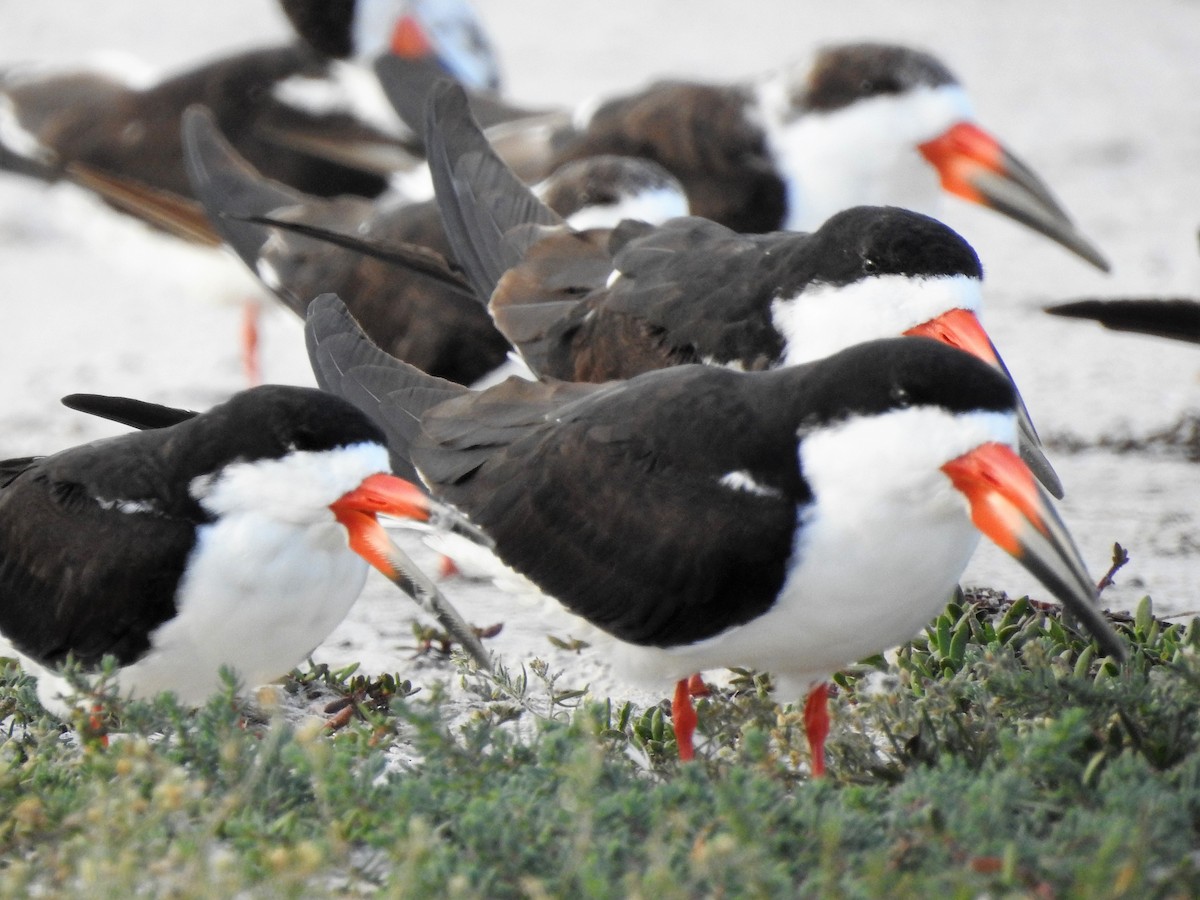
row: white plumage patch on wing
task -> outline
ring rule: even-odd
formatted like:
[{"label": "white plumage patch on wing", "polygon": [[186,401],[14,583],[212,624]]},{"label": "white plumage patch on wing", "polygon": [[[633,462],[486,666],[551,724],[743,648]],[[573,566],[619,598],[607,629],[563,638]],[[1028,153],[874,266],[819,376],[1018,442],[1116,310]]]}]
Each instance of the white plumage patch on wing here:
[{"label": "white plumage patch on wing", "polygon": [[15,155],[41,163],[52,163],[56,155],[41,143],[34,135],[24,128],[10,98],[0,93],[0,144]]},{"label": "white plumage patch on wing", "polygon": [[706,366],[724,368],[733,371],[744,372],[746,369],[743,360],[739,359],[719,360],[713,356],[703,356],[701,362]]},{"label": "white plumage patch on wing", "polygon": [[812,361],[858,343],[879,338],[895,337],[952,309],[979,310],[982,300],[980,280],[966,275],[914,277],[898,275],[879,275],[865,278],[845,286],[810,284],[796,296],[776,299],[771,306],[772,323],[785,340],[785,364],[792,365]]},{"label": "white plumage patch on wing", "polygon": [[152,500],[109,499],[97,497],[95,502],[104,510],[114,510],[126,514],[152,514],[159,512],[159,506]]},{"label": "white plumage patch on wing", "polygon": [[274,291],[279,291],[282,287],[283,283],[276,268],[272,263],[261,257],[256,260],[255,267],[256,274],[267,287]]},{"label": "white plumage patch on wing", "polygon": [[763,497],[780,497],[781,493],[778,489],[759,483],[747,470],[738,470],[726,473],[717,482],[722,486],[735,491],[740,491]]},{"label": "white plumage patch on wing", "polygon": [[1011,413],[976,412],[956,415],[939,408],[913,407],[881,415],[858,418],[805,435],[799,451],[799,463],[816,501],[797,509],[798,527],[786,578],[775,604],[761,617],[695,644],[666,648],[622,647],[621,654],[631,676],[673,680],[709,668],[745,665],[773,672],[784,697],[794,697],[839,668],[911,638],[944,606],[981,536],[970,521],[968,504],[939,467],[982,444],[997,440],[1011,445],[1017,431]]}]

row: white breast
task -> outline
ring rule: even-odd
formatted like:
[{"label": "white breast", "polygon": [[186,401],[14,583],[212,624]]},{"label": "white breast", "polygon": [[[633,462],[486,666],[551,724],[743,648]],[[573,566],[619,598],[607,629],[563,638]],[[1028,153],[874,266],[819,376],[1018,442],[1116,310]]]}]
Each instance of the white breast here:
[{"label": "white breast", "polygon": [[246,686],[252,687],[280,677],[302,661],[340,623],[363,588],[367,563],[348,550],[346,532],[330,515],[328,524],[296,526],[248,514],[228,517],[202,529],[177,597],[179,614],[154,633],[151,652],[121,673],[121,690],[141,697],[172,689],[184,703],[201,703],[219,687],[221,666],[233,668]]},{"label": "white breast", "polygon": [[954,417],[943,410],[916,407],[880,416],[861,418],[808,436],[801,446],[801,468],[817,499],[801,511],[789,572],[775,605],[759,618],[692,645],[667,649],[626,647],[622,664],[637,679],[679,679],[693,672],[716,667],[745,666],[773,672],[782,689],[797,694],[846,665],[912,638],[944,607],[981,536],[970,521],[968,504],[940,470],[940,465],[990,440],[1012,444],[1015,433],[1012,415],[986,412]]},{"label": "white breast", "polygon": [[825,113],[810,113],[795,117],[780,115],[779,85],[765,81],[758,90],[768,145],[788,188],[788,218],[783,227],[792,230],[811,230],[837,211],[856,205],[896,205],[936,216],[942,197],[938,173],[919,153],[918,145],[939,136],[958,121],[974,121],[970,103],[962,87],[955,85],[919,88],[897,95],[885,95],[858,101],[847,107]]}]

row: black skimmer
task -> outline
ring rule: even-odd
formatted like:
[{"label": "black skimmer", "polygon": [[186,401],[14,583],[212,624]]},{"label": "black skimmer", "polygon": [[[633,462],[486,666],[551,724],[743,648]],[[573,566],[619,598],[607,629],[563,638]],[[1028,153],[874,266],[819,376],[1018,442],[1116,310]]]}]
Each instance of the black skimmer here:
[{"label": "black skimmer", "polygon": [[1092,320],[1110,329],[1168,338],[1187,342],[1200,343],[1200,301],[1189,298],[1113,298],[1109,299],[1085,299],[1047,307],[1044,311],[1059,316]]},{"label": "black skimmer", "polygon": [[202,415],[125,399],[77,395],[66,399],[67,404],[148,430],[97,441],[48,456],[0,462],[0,631],[39,677],[38,696],[48,709],[63,714],[66,684],[54,670],[71,657],[86,670],[96,670],[105,654],[116,657],[120,692],[143,697],[170,689],[185,703],[200,703],[220,686],[220,667],[231,666],[249,687],[273,680],[303,660],[340,622],[363,587],[368,562],[410,592],[409,566],[375,518],[379,514],[425,519],[432,507],[421,489],[390,474],[384,436],[358,409],[328,393],[304,388],[266,386],[242,392]]},{"label": "black skimmer", "polygon": [[65,176],[94,188],[124,211],[140,215],[135,195],[142,189],[162,203],[165,196],[188,202],[193,196],[184,168],[180,129],[182,112],[194,103],[208,107],[241,155],[270,177],[319,196],[380,194],[394,171],[414,163],[412,152],[418,145],[388,108],[371,73],[355,63],[380,53],[409,52],[393,35],[408,34],[431,55],[444,48],[449,56],[435,61],[445,74],[482,87],[495,83],[495,63],[487,42],[455,46],[447,38],[435,39],[433,29],[444,34],[453,15],[468,16],[463,28],[479,30],[468,6],[458,0],[416,0],[410,4],[376,0],[334,4],[318,0],[286,0],[283,5],[305,39],[289,45],[252,50],[213,61],[153,83],[135,84],[103,71],[42,72],[35,67],[9,67],[0,79],[0,163],[53,180]]},{"label": "black skimmer", "polygon": [[[574,228],[538,199],[500,159],[472,118],[463,89],[445,81],[431,91],[426,141],[431,172],[453,253],[481,297],[488,297],[491,316],[534,373],[560,379],[597,382],[625,378],[665,366],[698,363],[756,370],[808,362],[867,339],[905,335],[933,337],[972,353],[1008,374],[980,321],[982,267],[972,247],[952,229],[922,214],[892,207],[857,207],[837,213],[812,233],[787,232],[744,235],[701,217],[676,218],[659,226],[628,220],[611,230]],[[1023,455],[1046,487],[1059,498],[1063,487],[1045,457],[1023,402],[1019,404]]]},{"label": "black skimmer", "polygon": [[320,385],[353,401],[385,428],[394,465],[417,474],[435,497],[455,507],[492,540],[497,557],[552,597],[617,639],[619,672],[676,681],[675,724],[682,755],[690,755],[688,675],[716,667],[749,665],[774,672],[785,690],[812,691],[806,714],[814,773],[823,769],[824,678],[840,667],[912,637],[946,603],[982,532],[1036,575],[1097,639],[1103,652],[1120,659],[1123,647],[1098,610],[1096,588],[1052,505],[1016,452],[1016,397],[1010,380],[978,359],[932,340],[902,338],[860,344],[813,363],[748,374],[704,365],[674,367],[607,384],[508,380],[481,393],[426,375],[371,346],[336,296],[316,299],[307,323],[309,353]]},{"label": "black skimmer", "polygon": [[[303,42],[252,50],[212,61],[155,82],[137,83],[98,69],[60,72],[13,66],[0,73],[0,168],[52,181],[69,180],[98,195],[113,207],[189,241],[214,246],[221,242],[192,193],[184,166],[180,132],[182,112],[193,103],[207,106],[243,156],[270,177],[312,194],[376,196],[386,189],[394,171],[419,164],[419,144],[392,112],[370,67],[360,64],[380,52],[437,52],[440,47],[453,55],[435,62],[439,69],[485,88],[494,83],[494,60],[486,43],[454,45],[446,32],[454,14],[471,17],[463,28],[479,28],[469,8],[459,0],[425,0],[406,5],[374,0],[333,4],[319,0],[294,0],[286,8],[318,48]],[[257,301],[245,307],[244,358],[249,382],[261,381],[257,355]],[[430,18],[429,34],[423,39],[424,17]],[[468,61],[472,48],[482,61]]]},{"label": "black skimmer", "polygon": [[[855,205],[895,205],[937,215],[943,191],[990,208],[1045,235],[1098,268],[1109,269],[1105,258],[1076,228],[1040,178],[978,124],[964,88],[945,65],[930,54],[902,46],[860,42],[820,48],[809,61],[753,83],[718,85],[675,80],[656,83],[638,92],[581,106],[571,117],[535,117],[526,125],[519,119],[489,130],[489,139],[523,179],[530,180],[564,162],[596,154],[636,155],[654,159],[683,183],[693,212],[741,232],[813,229],[836,212]],[[414,101],[397,108],[416,131]]]},{"label": "black skimmer", "polygon": [[[320,293],[333,292],[342,297],[375,344],[431,374],[468,384],[486,376],[507,360],[509,344],[496,328],[453,262],[437,205],[432,201],[415,201],[394,191],[373,201],[349,197],[331,199],[312,196],[262,177],[221,135],[211,114],[196,108],[183,117],[185,153],[196,196],[204,203],[214,225],[237,254],[287,306],[303,318],[309,302]],[[656,222],[687,211],[680,185],[652,162],[627,158],[595,157],[565,166],[532,190],[568,221],[580,227],[614,223],[631,214]],[[329,237],[340,231],[356,243],[407,253],[402,259],[385,259],[283,229],[283,224],[318,228]]]}]

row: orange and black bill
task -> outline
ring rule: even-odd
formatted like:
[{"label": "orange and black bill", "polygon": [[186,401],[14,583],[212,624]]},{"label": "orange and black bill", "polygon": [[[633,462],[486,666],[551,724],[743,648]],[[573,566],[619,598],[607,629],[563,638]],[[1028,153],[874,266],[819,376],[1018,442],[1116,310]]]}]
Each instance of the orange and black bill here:
[{"label": "orange and black bill", "polygon": [[1092,635],[1106,654],[1118,660],[1125,658],[1125,647],[1099,609],[1097,591],[1068,532],[1028,468],[1010,448],[1001,443],[986,443],[946,464],[941,468],[970,503],[972,520],[982,533],[1012,556],[1041,581]]}]

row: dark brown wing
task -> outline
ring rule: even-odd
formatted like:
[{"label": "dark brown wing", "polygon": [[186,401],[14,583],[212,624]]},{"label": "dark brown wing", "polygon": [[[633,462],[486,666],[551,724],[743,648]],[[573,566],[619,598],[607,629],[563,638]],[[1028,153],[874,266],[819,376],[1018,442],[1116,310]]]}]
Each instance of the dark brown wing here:
[{"label": "dark brown wing", "polygon": [[155,433],[128,436],[73,449],[33,462],[0,491],[0,630],[20,651],[43,664],[54,665],[72,654],[85,665],[97,665],[104,654],[114,654],[122,665],[134,661],[149,649],[149,631],[175,614],[174,593],[195,538],[196,508],[157,491],[154,455],[126,451],[116,456],[96,448],[126,447]]},{"label": "dark brown wing", "polygon": [[248,220],[256,216],[316,226],[387,246],[397,244],[421,245],[437,256],[447,244],[433,203],[378,205],[351,196],[332,200],[307,196],[261,177],[219,133],[211,116],[191,110],[185,118],[185,137],[189,168],[198,193],[214,221],[243,260],[293,310],[303,316],[312,299],[323,292],[339,293],[372,339],[386,351],[436,375],[467,384],[479,378],[503,362],[509,347],[475,298],[421,268],[375,258],[365,253]]},{"label": "dark brown wing", "polygon": [[[625,223],[615,231],[609,244],[614,278],[588,294],[569,313],[547,330],[543,340],[544,372],[555,377],[592,381],[626,378],[653,369],[689,363],[732,365],[748,370],[764,369],[777,361],[783,350],[782,338],[773,325],[770,308],[786,279],[794,283],[798,273],[782,271],[792,257],[787,251],[804,238],[796,236],[743,236],[705,219],[690,217],[672,220],[656,228],[627,229]],[[768,241],[778,251],[771,254],[763,253]]]},{"label": "dark brown wing", "polygon": [[[492,539],[501,558],[572,610],[625,641],[663,646],[700,640],[761,613],[775,600],[791,553],[797,509],[809,496],[797,469],[794,432],[771,406],[744,394],[736,373],[701,367],[683,367],[612,385],[542,385],[511,381],[480,394],[464,395],[424,413],[412,458],[436,496],[453,503]],[[747,474],[763,491],[738,490],[720,482],[733,471]]]},{"label": "dark brown wing", "polygon": [[553,160],[553,168],[568,161],[604,154],[643,157],[658,163],[683,184],[693,214],[717,221],[739,232],[764,232],[780,228],[786,213],[785,186],[775,171],[762,130],[748,119],[745,109],[750,101],[748,90],[675,81],[656,83],[639,92],[609,101],[596,110],[586,130]]},{"label": "dark brown wing", "polygon": [[495,153],[471,116],[465,92],[455,82],[441,81],[430,91],[426,119],[425,140],[431,175],[452,253],[474,286],[481,302],[486,302],[505,272],[520,261],[529,245],[537,241],[545,228],[563,228],[563,219],[542,203],[513,173]]}]

